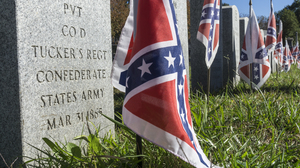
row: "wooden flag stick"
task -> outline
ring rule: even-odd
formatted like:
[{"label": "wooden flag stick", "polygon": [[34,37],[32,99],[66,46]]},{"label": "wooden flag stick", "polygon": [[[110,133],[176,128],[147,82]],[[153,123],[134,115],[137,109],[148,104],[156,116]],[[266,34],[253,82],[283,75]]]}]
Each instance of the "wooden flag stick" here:
[{"label": "wooden flag stick", "polygon": [[277,66],[277,79],[280,75],[281,69],[280,65],[280,61],[279,63],[281,56],[281,54],[280,56],[281,52],[280,52],[280,55],[278,52]]},{"label": "wooden flag stick", "polygon": [[250,75],[249,73],[250,81],[250,88],[252,94],[253,88],[252,90],[253,77],[252,68],[253,70],[252,66],[253,68],[253,63],[250,63],[250,67],[249,65],[250,71]]},{"label": "wooden flag stick", "polygon": [[[136,19],[137,21],[136,17],[137,19],[138,4],[138,0],[133,0],[133,5],[134,17],[133,21],[134,19],[134,28],[133,35],[135,39],[136,34],[136,30],[137,24]],[[141,137],[137,134],[136,135],[136,151],[137,155],[143,155],[142,154],[142,141]],[[138,168],[142,168],[143,163],[142,161],[142,157],[140,156],[138,158],[139,163],[138,161]]]},{"label": "wooden flag stick", "polygon": [[[252,4],[252,0],[250,0],[249,5],[250,6],[249,11],[249,15],[250,29],[250,41],[252,45],[252,27],[251,20],[250,20],[252,16],[251,14],[252,14],[251,8]],[[253,64],[251,62],[249,67],[250,69],[249,73],[251,74],[249,74],[250,80],[250,88],[252,94],[252,85],[253,79],[252,68]],[[252,56],[253,55],[249,56],[252,57]]]},{"label": "wooden flag stick", "polygon": [[207,78],[207,104],[209,107],[209,101],[210,87],[210,80],[211,68],[208,69]]},{"label": "wooden flag stick", "polygon": [[279,57],[278,55],[277,64],[277,79],[279,76],[279,68],[280,70],[279,63]]},{"label": "wooden flag stick", "polygon": [[[137,134],[136,135],[136,151],[137,155],[143,155],[142,154],[142,141],[141,137]],[[142,157],[140,156],[138,158],[139,163],[138,161],[138,168],[142,168],[143,162],[142,161]]]}]

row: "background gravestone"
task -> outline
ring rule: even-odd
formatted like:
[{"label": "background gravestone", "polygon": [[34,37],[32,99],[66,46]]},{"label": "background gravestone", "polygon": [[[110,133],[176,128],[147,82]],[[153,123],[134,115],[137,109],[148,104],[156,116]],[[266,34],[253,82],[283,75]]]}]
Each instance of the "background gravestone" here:
[{"label": "background gravestone", "polygon": [[244,18],[240,18],[240,51],[241,51],[243,46],[244,40],[244,39],[246,32],[249,20],[249,18],[247,17],[242,17]]},{"label": "background gravestone", "polygon": [[[0,7],[0,79],[0,152],[9,164],[18,156],[25,156],[36,157],[36,151],[26,143],[31,144],[39,148],[43,148],[42,138],[47,137],[62,142],[69,141],[81,134],[89,134],[86,128],[87,118],[97,126],[100,125],[101,137],[110,130],[114,133],[114,124],[103,117],[101,113],[113,118],[113,91],[110,78],[112,60],[111,55],[111,37],[110,2],[97,0],[89,1],[85,0],[59,1],[47,0],[43,1],[35,0],[30,1],[18,0],[0,0]],[[0,167],[5,165],[0,158]]]},{"label": "background gravestone", "polygon": [[185,63],[188,86],[190,85],[189,70],[189,58],[188,39],[188,35],[187,16],[187,5],[186,0],[173,0],[177,22],[178,26],[178,30],[179,36],[181,42],[183,53]]},{"label": "background gravestone", "polygon": [[267,30],[260,29],[262,37],[263,37],[264,43],[266,42],[267,32]]},{"label": "background gravestone", "polygon": [[236,6],[226,6],[222,8],[223,20],[223,52],[223,56],[224,54],[223,63],[223,83],[224,85],[228,84],[232,86],[236,86],[240,80],[240,76],[238,74],[238,67],[240,59],[240,37],[239,33],[240,33],[239,27],[240,29],[239,22],[239,14],[238,10]]},{"label": "background gravestone", "polygon": [[[289,37],[287,38],[286,39],[287,40],[291,53],[292,51],[294,38]],[[285,38],[284,40],[285,41]],[[285,42],[284,42],[284,43],[285,43]]]},{"label": "background gravestone", "polygon": [[[190,40],[191,44],[190,46],[191,70],[191,85],[192,91],[200,90],[206,92],[207,90],[207,67],[205,61],[205,48],[203,44],[196,38],[199,25],[201,17],[203,5],[204,0],[190,0],[190,9],[191,23],[190,32],[191,36]],[[223,40],[222,29],[223,24],[220,24],[220,30],[219,48],[217,54],[213,63],[211,67],[211,72],[210,91],[215,91],[223,87],[223,72],[222,74],[223,66],[223,43],[222,38]],[[220,12],[220,23],[222,22],[222,12]],[[222,4],[222,1],[219,2]],[[219,10],[222,11],[222,9]]]},{"label": "background gravestone", "polygon": [[271,73],[276,73],[277,71],[277,62],[276,64],[275,60],[273,56],[274,54],[274,50],[271,50],[269,53],[269,60],[271,64]]}]

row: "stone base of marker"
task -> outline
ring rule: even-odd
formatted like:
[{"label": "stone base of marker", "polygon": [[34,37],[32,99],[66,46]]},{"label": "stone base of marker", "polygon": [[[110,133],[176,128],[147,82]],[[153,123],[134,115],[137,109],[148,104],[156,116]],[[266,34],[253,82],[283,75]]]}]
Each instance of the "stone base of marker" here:
[{"label": "stone base of marker", "polygon": [[[0,5],[0,90],[0,152],[9,165],[17,157],[23,156],[36,157],[37,151],[28,144],[41,148],[45,147],[42,138],[46,137],[64,143],[82,134],[88,135],[86,124],[90,121],[101,128],[100,135],[103,136],[110,131],[114,132],[114,125],[100,114],[104,114],[112,118],[114,114],[113,103],[113,90],[110,80],[110,75],[112,59],[111,46],[110,5],[109,1],[101,1],[97,0],[89,1],[85,0],[68,2],[47,0],[43,1],[1,0]],[[0,167],[6,166],[0,158]],[[19,158],[17,164],[25,160]]]},{"label": "stone base of marker", "polygon": [[[208,80],[207,82],[208,76],[208,70],[205,61],[205,52],[206,48],[201,42],[196,39],[198,29],[201,17],[202,9],[204,0],[190,0],[191,25],[190,32],[191,33],[190,46],[190,53],[191,63],[190,61],[191,69],[191,87],[193,92],[200,91],[205,93],[207,92]],[[210,92],[217,91],[223,87],[223,76],[222,72],[223,68],[223,58],[222,31],[220,32],[219,48],[217,54],[213,63],[211,66],[210,80]],[[220,30],[222,30],[222,25],[220,23]],[[220,19],[222,16],[222,11],[220,14]]]},{"label": "stone base of marker", "polygon": [[244,18],[239,18],[240,22],[239,21],[240,25],[240,51],[241,51],[243,46],[244,40],[244,39],[246,32],[249,20],[249,18],[247,17],[242,17]]},{"label": "stone base of marker", "polygon": [[192,92],[196,92],[194,91],[199,90],[205,92],[206,92],[207,88],[207,69],[206,64],[204,59],[205,51],[205,47],[201,42],[196,39],[197,33],[199,26],[203,4],[204,0],[191,0],[190,3],[191,23],[190,31],[191,35],[190,44],[190,54],[191,63],[190,61],[191,69],[191,84]]},{"label": "stone base of marker", "polygon": [[[242,17],[244,18],[239,18],[240,28],[240,50],[241,52],[244,44],[244,39],[246,32],[249,20],[249,18],[247,17]],[[243,79],[242,82],[245,82]]]},{"label": "stone base of marker", "polygon": [[269,53],[269,59],[271,67],[271,73],[276,73],[277,71],[277,63],[275,62],[275,58],[273,56],[274,53],[273,50],[270,52]]},{"label": "stone base of marker", "polygon": [[223,16],[223,56],[224,54],[223,63],[223,84],[226,85],[235,86],[239,83],[240,79],[240,77],[238,74],[238,68],[240,57],[240,37],[239,14],[238,10],[236,6],[226,6],[222,8]]},{"label": "stone base of marker", "polygon": [[[185,63],[185,67],[188,69],[187,67],[189,67],[189,50],[188,45],[189,47],[188,40],[188,36],[187,17],[187,4],[186,0],[173,0],[173,4],[175,9],[176,16],[178,27],[178,31],[181,43],[182,49],[183,54]],[[185,71],[187,72],[187,78],[188,86],[190,86],[190,73],[189,71]]]}]

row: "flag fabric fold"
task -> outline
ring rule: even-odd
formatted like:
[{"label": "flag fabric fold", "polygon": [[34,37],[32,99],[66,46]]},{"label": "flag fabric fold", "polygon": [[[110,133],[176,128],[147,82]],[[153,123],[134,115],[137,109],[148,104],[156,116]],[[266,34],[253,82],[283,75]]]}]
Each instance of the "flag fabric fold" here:
[{"label": "flag fabric fold", "polygon": [[270,0],[271,8],[270,14],[269,17],[268,24],[267,35],[266,42],[265,47],[266,45],[266,50],[273,49],[276,44],[276,22],[274,13],[272,0]]},{"label": "flag fabric fold", "polygon": [[116,52],[113,63],[112,71],[111,76],[113,86],[119,90],[123,92],[125,92],[126,86],[125,88],[127,70],[129,66],[129,62],[131,58],[131,55],[133,43],[133,24],[134,19],[133,8],[133,0],[130,0],[130,11],[124,26],[121,33]]},{"label": "flag fabric fold", "polygon": [[172,0],[136,0],[137,8],[135,7],[137,15],[134,30],[134,37],[131,55],[128,61],[128,68],[125,82],[126,92],[123,107],[123,120],[126,126],[145,139],[163,148],[196,167],[210,167],[211,163],[207,158],[200,146],[193,128],[189,103],[188,89],[186,71],[181,45],[179,37],[176,18]]},{"label": "flag fabric fold", "polygon": [[244,42],[241,53],[239,66],[239,70],[238,72],[241,78],[249,84],[250,84],[250,64],[252,64],[252,70],[251,68],[253,78],[252,81],[255,85],[252,85],[253,88],[260,88],[266,81],[270,75],[270,65],[265,47],[263,40],[254,11],[251,5],[250,11],[250,15],[249,22],[247,27],[246,34],[244,38]]},{"label": "flag fabric fold", "polygon": [[297,57],[297,68],[300,69],[300,51]]},{"label": "flag fabric fold", "polygon": [[204,0],[201,18],[197,34],[197,39],[203,43],[206,48],[205,55],[205,61],[208,69],[210,68],[214,60],[218,50],[219,45],[220,17],[220,0]]},{"label": "flag fabric fold", "polygon": [[296,44],[296,48],[295,51],[296,49],[295,53],[297,54],[295,54],[296,56],[297,68],[300,69],[300,56],[299,45],[298,40]]},{"label": "flag fabric fold", "polygon": [[293,48],[292,55],[294,62],[298,61],[297,60],[297,59],[299,52],[299,47],[298,40],[296,44]]},{"label": "flag fabric fold", "polygon": [[281,67],[283,62],[283,46],[282,35],[283,31],[282,31],[283,29],[282,22],[280,19],[279,29],[279,33],[277,39],[277,43],[275,47],[274,54],[275,61],[278,65],[279,62],[279,67]]},{"label": "flag fabric fold", "polygon": [[285,72],[288,72],[290,69],[292,61],[292,57],[291,52],[289,48],[289,46],[287,41],[286,39],[286,44],[283,54],[283,63],[282,67]]}]

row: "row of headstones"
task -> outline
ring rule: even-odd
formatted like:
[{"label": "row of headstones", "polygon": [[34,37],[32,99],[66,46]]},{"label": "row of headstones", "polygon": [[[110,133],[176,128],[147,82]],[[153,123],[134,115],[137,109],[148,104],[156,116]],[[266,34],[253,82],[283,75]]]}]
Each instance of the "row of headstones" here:
[{"label": "row of headstones", "polygon": [[[217,54],[213,63],[211,67],[210,78],[210,91],[217,91],[229,84],[231,86],[236,86],[240,81],[240,77],[238,74],[238,68],[240,57],[241,50],[243,46],[244,38],[249,20],[247,17],[239,18],[239,12],[236,6],[223,6],[222,11],[220,15],[220,33],[219,48]],[[197,90],[201,90],[206,91],[208,84],[208,72],[204,57],[205,57],[205,48],[203,44],[196,39],[196,35],[198,30],[201,15],[203,0],[191,0],[191,30],[190,28],[191,36],[191,47],[190,45],[191,53],[191,87],[193,91]],[[271,64],[272,72],[276,72],[276,64],[272,56],[271,51],[269,55],[269,60]],[[261,33],[264,38],[266,37],[266,30],[261,30]]]},{"label": "row of headstones", "polygon": [[[110,118],[114,118],[113,89],[110,78],[112,62],[110,1],[83,0],[63,1],[55,1],[50,0],[40,1],[8,0],[0,0],[0,7],[0,124],[0,153],[9,165],[15,158],[21,156],[36,157],[37,151],[30,144],[42,150],[45,146],[41,138],[46,137],[61,142],[70,141],[76,143],[71,139],[82,134],[87,135],[88,131],[86,127],[87,120],[93,122],[96,126],[100,126],[100,137],[109,132],[114,133],[114,124],[100,114],[104,114]],[[186,0],[173,0],[178,22],[179,33],[186,62],[188,68],[188,40]],[[0,168],[6,165],[0,157]],[[18,164],[25,160],[19,157]]]}]

